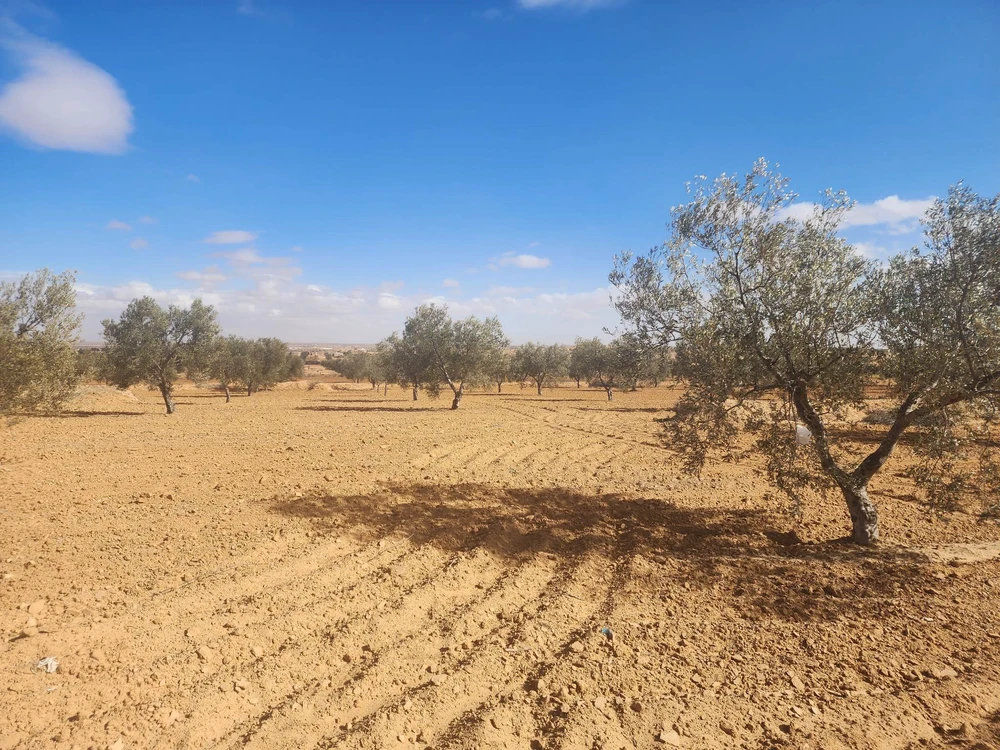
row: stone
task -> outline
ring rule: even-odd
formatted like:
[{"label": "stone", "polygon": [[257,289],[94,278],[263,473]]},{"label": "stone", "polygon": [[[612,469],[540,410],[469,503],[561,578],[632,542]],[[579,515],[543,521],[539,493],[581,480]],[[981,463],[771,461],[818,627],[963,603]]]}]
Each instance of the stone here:
[{"label": "stone", "polygon": [[942,680],[948,680],[958,678],[958,672],[951,667],[944,667],[944,668],[932,670],[932,675],[935,679]]},{"label": "stone", "polygon": [[594,699],[594,704],[595,708],[603,711],[607,706],[607,700],[604,696],[600,696]]},{"label": "stone", "polygon": [[264,651],[259,645],[253,645],[250,649],[251,654],[256,658],[263,657]]},{"label": "stone", "polygon": [[100,649],[95,649],[90,653],[90,657],[99,663],[107,663],[107,657],[104,651]]},{"label": "stone", "polygon": [[719,727],[723,732],[731,737],[735,736],[736,731],[735,727],[732,723],[724,719],[719,722]]},{"label": "stone", "polygon": [[185,630],[185,635],[189,638],[195,639],[201,636],[202,632],[199,627],[192,627]]},{"label": "stone", "polygon": [[657,737],[658,741],[672,747],[680,747],[682,743],[681,739],[676,730],[671,729],[660,732]]},{"label": "stone", "polygon": [[581,641],[577,640],[570,644],[570,648],[573,652],[578,653],[582,653],[585,649],[584,645]]},{"label": "stone", "polygon": [[46,600],[38,600],[33,602],[28,606],[27,611],[29,615],[39,615],[43,613],[46,607]]},{"label": "stone", "polygon": [[792,687],[799,691],[805,690],[805,685],[801,679],[798,676],[791,672],[788,673],[789,677],[790,683]]},{"label": "stone", "polygon": [[200,659],[205,662],[210,662],[214,658],[215,654],[209,647],[205,646],[200,646],[197,650],[197,654]]}]

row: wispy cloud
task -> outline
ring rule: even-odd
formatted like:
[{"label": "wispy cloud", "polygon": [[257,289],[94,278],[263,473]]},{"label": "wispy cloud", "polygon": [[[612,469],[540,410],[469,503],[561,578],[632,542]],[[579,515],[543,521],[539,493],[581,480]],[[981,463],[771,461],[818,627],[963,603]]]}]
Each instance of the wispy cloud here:
[{"label": "wispy cloud", "polygon": [[586,11],[604,8],[608,8],[624,4],[628,0],[517,0],[519,6],[525,9],[532,10],[550,8],[562,8],[580,11]]},{"label": "wispy cloud", "polygon": [[122,154],[128,147],[128,138],[133,130],[133,111],[125,93],[110,74],[67,49],[29,34],[12,22],[0,25],[0,45],[22,75],[4,87],[0,94],[0,128],[28,143],[43,148],[105,154]]},{"label": "wispy cloud", "polygon": [[203,286],[209,286],[226,281],[227,276],[214,266],[210,266],[201,271],[193,270],[179,272],[175,275],[180,279],[197,282]]},{"label": "wispy cloud", "polygon": [[503,16],[503,12],[498,8],[490,8],[482,12],[482,16],[485,20],[490,21],[494,21],[498,20]]},{"label": "wispy cloud", "polygon": [[108,222],[106,229],[110,230],[127,231],[131,231],[132,226],[124,222],[115,219]]},{"label": "wispy cloud", "polygon": [[208,244],[240,244],[252,242],[258,237],[257,233],[244,230],[224,230],[215,232],[208,236],[202,241]]},{"label": "wispy cloud", "polygon": [[[865,226],[885,226],[887,231],[894,234],[907,233],[916,230],[920,220],[936,199],[933,195],[924,199],[904,200],[895,194],[869,203],[857,203],[846,215],[840,227],[847,228]],[[785,207],[779,214],[780,219],[792,218],[798,221],[803,221],[811,216],[818,204],[807,202],[798,202]]]},{"label": "wispy cloud", "polygon": [[264,15],[262,11],[257,6],[255,0],[241,0],[237,8],[238,12],[243,15],[260,16]]},{"label": "wispy cloud", "polygon": [[130,242],[130,247],[135,250],[139,250],[148,248],[149,244],[147,240],[141,237],[137,237]]},{"label": "wispy cloud", "polygon": [[499,267],[508,266],[512,266],[523,269],[541,269],[549,267],[551,263],[550,259],[530,254],[517,254],[509,253],[494,261],[494,265]]},{"label": "wispy cloud", "polygon": [[185,180],[196,183],[200,183],[200,178],[196,174],[190,173],[186,176]]},{"label": "wispy cloud", "polygon": [[459,288],[461,285],[459,281],[455,279],[449,279],[451,278],[442,280],[442,286],[446,288]]},{"label": "wispy cloud", "polygon": [[146,215],[139,218],[138,222],[145,224],[157,224],[159,219],[148,215]]},{"label": "wispy cloud", "polygon": [[245,248],[239,250],[223,252],[213,253],[213,257],[223,258],[237,263],[248,264],[256,264],[265,262],[265,258],[257,253],[256,249],[252,248]]}]

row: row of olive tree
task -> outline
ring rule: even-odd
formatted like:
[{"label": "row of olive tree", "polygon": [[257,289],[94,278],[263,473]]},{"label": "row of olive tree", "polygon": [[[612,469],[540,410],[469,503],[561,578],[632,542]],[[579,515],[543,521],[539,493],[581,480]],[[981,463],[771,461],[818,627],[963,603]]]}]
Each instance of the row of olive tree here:
[{"label": "row of olive tree", "polygon": [[[760,160],[746,177],[725,176],[691,186],[692,201],[673,209],[669,240],[643,257],[620,256],[609,279],[621,290],[615,303],[639,350],[672,350],[677,374],[687,387],[669,427],[671,446],[684,452],[690,470],[698,471],[713,454],[734,457],[740,431],[749,431],[775,485],[800,503],[804,488],[840,490],[851,516],[853,541],[868,545],[880,539],[879,516],[867,488],[906,433],[921,456],[913,473],[932,500],[964,492],[1000,497],[1000,466],[995,458],[995,427],[1000,409],[1000,196],[984,199],[960,184],[932,206],[924,220],[926,248],[895,256],[886,266],[866,258],[838,234],[852,204],[844,193],[832,193],[804,219],[789,218],[788,206],[797,198],[784,179]],[[862,450],[851,432],[842,428],[845,406],[865,407],[867,394],[887,392],[889,415],[872,448]]]},{"label": "row of olive tree", "polygon": [[286,343],[276,338],[247,339],[234,336],[221,337],[215,309],[196,298],[188,308],[171,305],[165,309],[149,296],[132,300],[117,320],[103,320],[105,346],[102,379],[122,388],[145,382],[160,391],[168,414],[174,413],[176,406],[173,396],[174,385],[182,372],[195,379],[208,377],[218,380],[229,403],[231,386],[236,385],[246,389],[248,397],[256,391],[304,374],[304,361],[300,356],[289,351]]}]

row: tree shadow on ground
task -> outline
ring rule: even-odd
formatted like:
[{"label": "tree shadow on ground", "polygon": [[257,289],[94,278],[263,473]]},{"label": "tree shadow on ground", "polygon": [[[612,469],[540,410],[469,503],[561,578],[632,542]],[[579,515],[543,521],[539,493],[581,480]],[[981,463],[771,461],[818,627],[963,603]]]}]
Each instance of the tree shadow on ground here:
[{"label": "tree shadow on ground", "polygon": [[[630,500],[614,494],[587,495],[565,488],[504,488],[475,484],[443,485],[393,483],[370,495],[324,495],[272,499],[272,510],[286,516],[308,519],[321,531],[346,531],[365,541],[398,534],[417,545],[430,544],[449,551],[483,548],[505,559],[548,553],[571,569],[590,554],[606,557],[609,570],[628,566],[633,583],[668,602],[671,592],[683,584],[698,588],[734,608],[737,616],[749,618],[776,617],[792,621],[827,620],[847,616],[877,616],[897,606],[901,590],[915,596],[933,583],[934,568],[923,557],[898,549],[865,549],[840,541],[816,544],[802,543],[794,531],[779,532],[783,517],[765,511],[678,506],[660,499]],[[638,555],[645,563],[635,564]]]},{"label": "tree shadow on ground", "polygon": [[304,406],[294,407],[298,410],[325,412],[402,412],[431,411],[451,411],[445,406],[436,408],[423,406],[417,407],[382,406],[376,402],[369,406]]},{"label": "tree shadow on ground", "polygon": [[47,418],[53,419],[74,418],[82,418],[106,416],[115,417],[126,417],[143,416],[147,412],[137,411],[109,410],[64,410],[59,412],[17,415],[20,417]]},{"label": "tree shadow on ground", "polygon": [[622,407],[614,405],[612,400],[606,408],[596,407],[574,407],[575,410],[582,411],[614,412],[631,413],[650,413],[652,414],[666,412],[670,407]]},{"label": "tree shadow on ground", "polygon": [[491,394],[500,396],[507,400],[514,401],[539,402],[567,403],[572,402],[592,402],[594,399],[578,398],[574,397],[568,398],[550,398],[542,396],[514,395],[505,393],[503,394]]}]

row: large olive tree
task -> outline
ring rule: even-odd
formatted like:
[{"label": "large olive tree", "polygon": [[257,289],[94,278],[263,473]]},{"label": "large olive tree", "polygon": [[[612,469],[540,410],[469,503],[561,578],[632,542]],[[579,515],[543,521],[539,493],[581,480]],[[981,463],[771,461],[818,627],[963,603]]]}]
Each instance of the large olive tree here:
[{"label": "large olive tree", "polygon": [[[916,427],[916,446],[939,459],[922,465],[937,487],[960,489],[969,469],[959,453],[991,419],[1000,402],[1000,212],[997,198],[983,199],[960,185],[936,203],[925,219],[927,247],[896,258],[885,268],[866,258],[837,233],[852,204],[843,193],[829,193],[806,220],[787,218],[786,208],[797,198],[784,179],[760,160],[745,178],[726,176],[689,185],[692,201],[673,209],[669,240],[643,257],[618,257],[610,279],[621,292],[614,304],[642,346],[676,346],[676,373],[689,385],[669,426],[673,445],[685,453],[690,470],[699,470],[711,453],[733,453],[740,430],[749,430],[767,461],[768,473],[781,490],[798,499],[803,488],[838,488],[846,501],[856,542],[869,545],[880,538],[878,511],[867,490],[870,480],[888,460],[904,433]],[[872,449],[862,450],[840,420],[847,405],[865,406],[864,396],[874,388],[887,389],[892,407]],[[984,458],[980,467],[996,466]]]},{"label": "large olive tree", "polygon": [[159,389],[169,415],[177,409],[173,397],[174,384],[182,371],[194,374],[209,368],[215,338],[219,331],[214,308],[196,298],[188,309],[172,305],[167,309],[162,308],[153,298],[147,296],[131,301],[118,320],[107,319],[103,321],[107,372],[109,380],[119,387],[125,388],[141,381]]},{"label": "large olive tree", "polygon": [[74,273],[68,272],[56,275],[44,269],[13,282],[0,282],[0,415],[57,408],[71,395],[79,379],[77,356],[75,346],[80,320],[75,308]]}]

